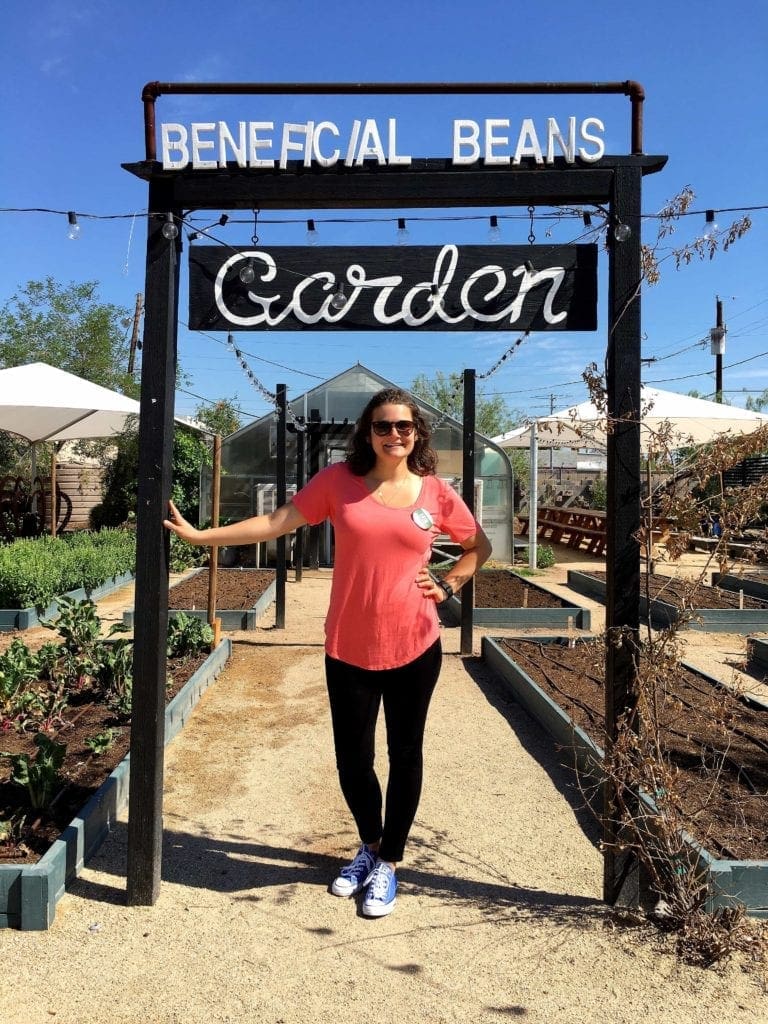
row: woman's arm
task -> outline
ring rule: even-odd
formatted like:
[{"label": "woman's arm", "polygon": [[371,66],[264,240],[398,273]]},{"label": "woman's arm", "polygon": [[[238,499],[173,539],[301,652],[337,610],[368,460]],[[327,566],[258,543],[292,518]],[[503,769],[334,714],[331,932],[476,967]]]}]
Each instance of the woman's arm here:
[{"label": "woman's arm", "polygon": [[461,543],[463,553],[442,578],[452,587],[455,594],[475,574],[491,555],[492,546],[483,530],[479,529],[477,533]]},{"label": "woman's arm", "polygon": [[254,517],[224,526],[200,530],[192,526],[180,513],[173,502],[169,500],[169,518],[164,521],[163,525],[189,544],[204,546],[244,545],[257,543],[277,538],[293,531],[306,524],[307,520],[290,501],[269,514]]},{"label": "woman's arm", "polygon": [[[490,542],[482,529],[478,529],[477,533],[461,542],[463,553],[442,578],[450,585],[455,593],[474,575],[490,556],[492,549]],[[416,580],[417,584],[422,590],[424,597],[433,599],[437,604],[445,600],[446,594],[435,581],[428,569],[424,568],[418,574]]]}]

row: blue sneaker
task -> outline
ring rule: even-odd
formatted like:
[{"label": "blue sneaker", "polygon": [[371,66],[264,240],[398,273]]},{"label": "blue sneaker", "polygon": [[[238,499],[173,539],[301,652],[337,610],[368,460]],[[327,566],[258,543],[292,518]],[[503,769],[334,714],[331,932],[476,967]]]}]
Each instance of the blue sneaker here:
[{"label": "blue sneaker", "polygon": [[376,917],[385,916],[392,912],[395,906],[396,900],[397,882],[395,873],[388,863],[378,859],[374,870],[368,881],[368,884],[362,906],[362,911],[365,916]]},{"label": "blue sneaker", "polygon": [[338,896],[351,896],[362,890],[376,866],[376,854],[367,845],[362,844],[352,862],[340,870],[339,874],[331,885],[331,892]]}]

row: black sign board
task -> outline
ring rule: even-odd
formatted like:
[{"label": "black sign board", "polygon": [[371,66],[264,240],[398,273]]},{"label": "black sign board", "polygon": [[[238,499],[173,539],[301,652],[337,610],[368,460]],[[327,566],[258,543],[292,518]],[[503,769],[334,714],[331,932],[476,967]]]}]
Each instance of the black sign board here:
[{"label": "black sign board", "polygon": [[389,331],[400,330],[472,331],[482,330],[593,331],[597,325],[597,245],[458,246],[450,244],[441,246],[259,247],[236,249],[220,245],[190,247],[189,326],[192,330],[321,330]]}]

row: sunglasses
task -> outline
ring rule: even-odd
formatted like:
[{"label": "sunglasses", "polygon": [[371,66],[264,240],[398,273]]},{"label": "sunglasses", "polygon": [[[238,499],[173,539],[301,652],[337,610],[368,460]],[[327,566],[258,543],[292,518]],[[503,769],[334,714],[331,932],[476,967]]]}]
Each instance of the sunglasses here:
[{"label": "sunglasses", "polygon": [[403,420],[395,421],[379,420],[377,421],[372,421],[371,426],[374,433],[381,437],[389,436],[393,427],[401,437],[409,437],[413,432],[415,425],[413,421]]}]

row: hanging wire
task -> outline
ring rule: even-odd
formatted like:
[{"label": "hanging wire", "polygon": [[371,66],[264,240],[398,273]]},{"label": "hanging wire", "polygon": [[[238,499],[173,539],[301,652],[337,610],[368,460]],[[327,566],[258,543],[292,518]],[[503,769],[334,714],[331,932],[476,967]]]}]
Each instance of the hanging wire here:
[{"label": "hanging wire", "polygon": [[528,239],[529,244],[534,245],[536,238],[534,231],[534,222],[535,208],[533,205],[529,205],[527,209],[530,219],[530,226],[529,230]]},{"label": "hanging wire", "polygon": [[477,380],[485,380],[492,376],[502,365],[506,360],[512,356],[517,349],[530,335],[530,330],[526,330],[516,340],[502,355],[490,369],[483,373],[477,375]]},{"label": "hanging wire", "polygon": [[[246,361],[242,352],[235,344],[232,336],[228,334],[227,345],[234,355],[252,386],[256,389],[265,401],[273,407],[277,416],[281,410],[277,394],[269,391],[253,372]],[[305,431],[306,427],[292,412],[290,406],[286,401],[285,410],[286,416],[298,431]]]},{"label": "hanging wire", "polygon": [[132,217],[125,259],[122,272],[124,276],[127,276],[129,272],[129,261],[133,237],[137,212],[135,212]]}]

